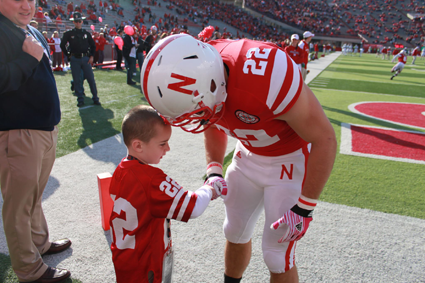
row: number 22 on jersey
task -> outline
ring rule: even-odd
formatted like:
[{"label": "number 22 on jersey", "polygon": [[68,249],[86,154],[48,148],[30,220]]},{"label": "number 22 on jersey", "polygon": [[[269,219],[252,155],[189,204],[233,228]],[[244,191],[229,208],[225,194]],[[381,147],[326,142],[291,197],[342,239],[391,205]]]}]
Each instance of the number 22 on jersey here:
[{"label": "number 22 on jersey", "polygon": [[[244,62],[243,71],[246,75],[250,72],[255,75],[257,75],[264,76],[266,68],[268,63],[267,60],[269,56],[272,49],[270,48],[265,48],[261,49],[257,47],[256,48],[252,48],[248,50],[246,56],[248,60]],[[254,60],[255,59],[263,59],[258,61]],[[258,67],[257,69],[257,65],[258,63]]]}]

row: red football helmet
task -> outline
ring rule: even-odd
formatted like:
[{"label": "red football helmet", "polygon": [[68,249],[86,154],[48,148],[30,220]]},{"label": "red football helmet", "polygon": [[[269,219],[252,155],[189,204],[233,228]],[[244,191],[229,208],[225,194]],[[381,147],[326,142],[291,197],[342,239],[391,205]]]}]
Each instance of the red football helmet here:
[{"label": "red football helmet", "polygon": [[224,102],[227,96],[225,85],[224,66],[220,55],[216,49],[210,45],[197,40],[188,34],[179,34],[167,37],[158,42],[151,50],[144,61],[141,73],[141,84],[143,92],[150,105],[158,111],[171,125],[180,127],[186,131],[194,133],[202,132],[221,118],[224,111]]}]

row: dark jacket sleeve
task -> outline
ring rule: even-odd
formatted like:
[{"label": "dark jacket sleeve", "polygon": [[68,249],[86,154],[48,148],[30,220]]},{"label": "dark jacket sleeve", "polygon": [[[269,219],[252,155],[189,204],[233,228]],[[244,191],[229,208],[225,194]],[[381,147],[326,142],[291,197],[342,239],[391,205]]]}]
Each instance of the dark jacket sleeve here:
[{"label": "dark jacket sleeve", "polygon": [[22,46],[25,38],[24,32],[19,38],[15,33],[11,32],[9,28],[4,25],[0,24],[0,95],[8,92],[17,90],[25,83],[39,63],[37,59],[22,50]]},{"label": "dark jacket sleeve", "polygon": [[69,33],[67,32],[65,32],[61,40],[60,47],[64,55],[65,56],[69,57],[70,55],[67,49],[66,50],[66,45],[68,42]]},{"label": "dark jacket sleeve", "polygon": [[125,35],[123,41],[124,41],[123,50],[123,55],[124,57],[128,57],[131,51],[131,49],[134,45],[135,46],[132,42],[131,37],[129,35]]},{"label": "dark jacket sleeve", "polygon": [[89,47],[89,54],[90,52],[89,56],[94,56],[96,49],[96,45],[90,33],[87,32]]}]

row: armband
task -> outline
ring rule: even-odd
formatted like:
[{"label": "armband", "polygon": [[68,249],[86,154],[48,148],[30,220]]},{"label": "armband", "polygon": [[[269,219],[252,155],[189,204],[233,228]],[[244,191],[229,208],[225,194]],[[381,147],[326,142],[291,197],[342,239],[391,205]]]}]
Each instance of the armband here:
[{"label": "armband", "polygon": [[223,169],[221,164],[217,162],[212,162],[207,165],[206,173],[206,177],[205,181],[209,179],[208,178],[216,176],[219,177],[223,178],[222,173],[223,175]]},{"label": "armband", "polygon": [[298,203],[291,208],[291,212],[292,211],[297,214],[304,217],[312,217],[313,211],[317,204],[317,200],[315,199],[308,198],[302,195],[299,198]]}]

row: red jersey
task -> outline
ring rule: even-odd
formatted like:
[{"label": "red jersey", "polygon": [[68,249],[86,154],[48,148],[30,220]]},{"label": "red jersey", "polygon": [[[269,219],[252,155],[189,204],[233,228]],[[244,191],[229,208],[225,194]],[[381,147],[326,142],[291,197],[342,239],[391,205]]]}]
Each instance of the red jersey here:
[{"label": "red jersey", "polygon": [[296,64],[300,64],[302,63],[301,59],[301,51],[302,51],[298,46],[294,46],[290,45],[284,48],[285,51],[291,58]]},{"label": "red jersey", "polygon": [[400,63],[406,64],[407,58],[407,56],[403,53],[399,53],[396,55],[398,58],[398,62],[402,62]]},{"label": "red jersey", "polygon": [[96,51],[103,51],[104,49],[104,47],[106,43],[106,39],[103,37],[99,37],[94,39],[96,46]]},{"label": "red jersey", "polygon": [[412,55],[413,56],[418,56],[420,53],[419,48],[417,47],[413,50]]},{"label": "red jersey", "polygon": [[166,282],[171,277],[172,265],[172,247],[170,227],[170,219],[187,222],[191,216],[198,195],[184,189],[158,168],[143,164],[136,160],[123,159],[114,172],[110,187],[110,195],[114,201],[114,205],[110,220],[112,240],[111,248],[117,283],[147,283],[149,270],[154,272],[154,283]]},{"label": "red jersey", "polygon": [[301,41],[300,41],[298,45],[300,49],[304,52],[299,53],[301,54],[301,62],[299,63],[303,63],[305,64],[305,68],[307,68],[308,59],[309,55],[309,48],[308,43],[307,43],[303,40]]},{"label": "red jersey", "polygon": [[247,149],[256,154],[267,156],[280,156],[294,151],[307,144],[288,125],[285,121],[275,119],[288,111],[296,102],[303,86],[303,82],[299,68],[289,56],[274,44],[265,42],[261,42],[245,39],[236,41],[224,39],[208,42],[218,50],[229,71],[229,75],[226,88],[228,94],[225,104],[224,116],[214,125],[227,134],[240,140]]}]

